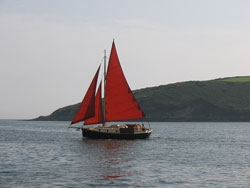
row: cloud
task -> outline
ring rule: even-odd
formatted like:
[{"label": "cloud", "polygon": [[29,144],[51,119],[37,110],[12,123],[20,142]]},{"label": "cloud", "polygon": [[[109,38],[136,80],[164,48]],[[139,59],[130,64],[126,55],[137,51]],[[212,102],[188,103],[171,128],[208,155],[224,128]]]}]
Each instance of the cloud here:
[{"label": "cloud", "polygon": [[151,30],[157,28],[157,27],[154,23],[149,21],[150,20],[138,19],[114,19],[113,22],[115,24],[119,27],[119,26],[124,28],[135,29],[149,29]]}]

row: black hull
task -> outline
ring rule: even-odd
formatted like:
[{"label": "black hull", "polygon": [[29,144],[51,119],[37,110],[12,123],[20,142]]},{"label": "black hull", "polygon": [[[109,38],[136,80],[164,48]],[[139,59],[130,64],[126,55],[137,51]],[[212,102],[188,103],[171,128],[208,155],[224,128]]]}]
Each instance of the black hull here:
[{"label": "black hull", "polygon": [[148,138],[151,134],[151,132],[147,133],[134,134],[134,133],[121,134],[115,133],[106,133],[94,131],[87,129],[82,128],[82,136],[85,137],[95,139],[126,139],[130,140],[135,139],[144,139]]}]

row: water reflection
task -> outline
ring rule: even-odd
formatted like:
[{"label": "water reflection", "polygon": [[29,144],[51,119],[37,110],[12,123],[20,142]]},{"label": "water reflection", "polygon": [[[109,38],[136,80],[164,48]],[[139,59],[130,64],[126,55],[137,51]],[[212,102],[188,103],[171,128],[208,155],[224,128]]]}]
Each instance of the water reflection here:
[{"label": "water reflection", "polygon": [[136,141],[118,140],[101,140],[83,139],[80,143],[86,155],[87,152],[87,161],[84,162],[87,164],[88,176],[92,180],[85,181],[85,184],[89,184],[93,185],[93,183],[96,185],[115,184],[116,180],[120,181],[122,179],[129,179],[129,177],[133,176],[133,172],[131,169],[133,161],[133,152],[136,148]]}]

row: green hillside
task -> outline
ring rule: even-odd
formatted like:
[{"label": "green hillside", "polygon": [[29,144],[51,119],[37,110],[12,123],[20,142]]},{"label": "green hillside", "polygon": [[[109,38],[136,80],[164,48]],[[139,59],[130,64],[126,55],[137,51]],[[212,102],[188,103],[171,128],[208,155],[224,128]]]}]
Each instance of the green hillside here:
[{"label": "green hillside", "polygon": [[250,76],[246,76],[244,77],[235,77],[222,79],[221,81],[236,82],[250,82]]},{"label": "green hillside", "polygon": [[[142,89],[134,91],[135,96],[150,121],[250,121],[250,77],[235,77],[233,78],[227,78],[208,81],[194,81],[184,82]],[[73,117],[79,105],[79,104],[64,107],[57,110],[48,116],[42,116],[34,120],[65,120],[70,121]]]}]

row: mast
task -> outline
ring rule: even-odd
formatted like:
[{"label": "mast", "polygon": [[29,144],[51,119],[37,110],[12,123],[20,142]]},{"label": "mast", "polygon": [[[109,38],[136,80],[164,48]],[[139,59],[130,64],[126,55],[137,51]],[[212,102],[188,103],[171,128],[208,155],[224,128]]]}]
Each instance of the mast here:
[{"label": "mast", "polygon": [[105,106],[106,92],[106,73],[107,75],[106,70],[106,50],[104,50],[104,103],[103,108],[104,118],[103,127],[105,124],[106,120],[105,116],[106,116]]}]

